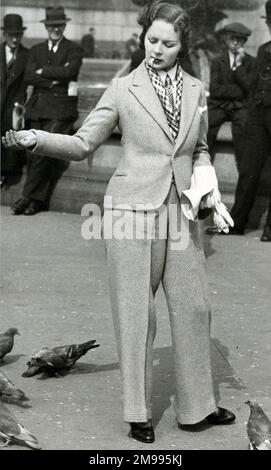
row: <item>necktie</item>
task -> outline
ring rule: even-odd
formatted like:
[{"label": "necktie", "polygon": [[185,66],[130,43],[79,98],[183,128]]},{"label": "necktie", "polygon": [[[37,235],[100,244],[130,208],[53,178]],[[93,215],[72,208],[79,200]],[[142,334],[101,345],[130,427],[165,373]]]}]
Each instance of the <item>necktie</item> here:
[{"label": "necktie", "polygon": [[237,66],[237,62],[236,57],[237,59],[237,55],[238,54],[234,53],[234,58],[232,66],[232,69],[233,71],[236,70]]},{"label": "necktie", "polygon": [[48,63],[51,64],[54,59],[55,53],[56,52],[55,45],[57,45],[51,42],[50,44],[49,42],[48,49]]},{"label": "necktie", "polygon": [[153,86],[160,100],[167,118],[168,124],[174,140],[176,140],[179,131],[179,127],[181,111],[181,106],[182,92],[183,82],[181,69],[178,63],[176,75],[176,104],[174,101],[172,89],[170,80],[170,87],[169,86],[169,82],[168,78],[164,83],[161,79],[158,73],[145,61],[145,64]]},{"label": "necktie", "polygon": [[174,113],[175,106],[173,94],[172,89],[172,82],[170,77],[167,73],[165,80],[165,88],[168,99],[172,110]]},{"label": "necktie", "polygon": [[10,68],[14,62],[16,57],[16,49],[10,49],[11,56],[10,57],[9,61],[7,63],[7,67]]}]

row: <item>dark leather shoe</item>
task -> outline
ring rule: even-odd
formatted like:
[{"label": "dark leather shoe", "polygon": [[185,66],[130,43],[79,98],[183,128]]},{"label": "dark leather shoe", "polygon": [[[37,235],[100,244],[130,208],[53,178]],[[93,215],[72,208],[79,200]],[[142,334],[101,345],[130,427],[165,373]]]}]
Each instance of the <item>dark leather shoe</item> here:
[{"label": "dark leather shoe", "polygon": [[228,233],[221,231],[221,233],[215,225],[214,227],[210,227],[205,230],[205,233],[209,235],[216,235],[214,234],[223,235],[244,235],[244,228],[236,226],[232,227],[229,227],[229,231]]},{"label": "dark leather shoe", "polygon": [[142,442],[147,443],[153,443],[155,440],[155,436],[151,420],[148,420],[148,422],[138,423],[134,422],[130,423],[131,429],[128,436]]},{"label": "dark leather shoe", "polygon": [[19,215],[23,214],[29,205],[30,204],[30,200],[25,198],[20,198],[20,199],[16,201],[14,205],[13,205],[11,209],[13,215]]},{"label": "dark leather shoe", "polygon": [[271,240],[271,227],[270,225],[266,225],[264,228],[262,235],[260,240],[264,242],[270,242]]},{"label": "dark leather shoe", "polygon": [[236,420],[236,416],[232,412],[224,408],[218,407],[217,411],[211,414],[206,418],[209,423],[211,424],[218,425],[229,424]]},{"label": "dark leather shoe", "polygon": [[213,227],[209,227],[205,229],[205,233],[209,235],[214,235],[219,233],[218,228],[215,226],[211,226]]},{"label": "dark leather shoe", "polygon": [[34,215],[37,213],[42,211],[45,210],[44,204],[40,201],[34,200],[32,200],[29,205],[24,212],[24,215],[30,215],[28,216]]},{"label": "dark leather shoe", "polygon": [[229,233],[227,234],[238,235],[244,235],[244,231],[245,232],[243,227],[235,226],[233,227],[229,227]]}]

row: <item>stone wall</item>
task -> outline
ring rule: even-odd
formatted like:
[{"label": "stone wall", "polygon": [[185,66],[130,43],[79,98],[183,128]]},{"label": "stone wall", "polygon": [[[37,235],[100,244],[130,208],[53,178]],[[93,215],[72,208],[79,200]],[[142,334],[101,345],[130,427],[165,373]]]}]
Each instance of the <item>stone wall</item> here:
[{"label": "stone wall", "polygon": [[[94,26],[98,49],[101,48],[101,56],[107,57],[106,49],[111,50],[120,50],[122,57],[124,52],[124,42],[130,37],[133,32],[140,32],[140,28],[137,24],[137,17],[139,8],[132,4],[131,0],[64,0],[60,1],[56,0],[2,0],[1,15],[2,16],[8,13],[16,13],[21,14],[28,29],[25,32],[25,40],[27,45],[46,38],[46,32],[44,27],[40,20],[44,19],[45,14],[44,12],[45,6],[54,5],[65,5],[66,15],[72,19],[67,25],[66,32],[68,37],[79,42],[90,26]],[[239,21],[244,23],[251,28],[253,32],[247,44],[247,48],[250,53],[255,54],[258,46],[269,38],[269,34],[266,27],[264,19],[259,17],[264,14],[264,4],[260,9],[253,11],[243,11],[224,10],[228,17],[228,21]],[[108,48],[105,47],[105,43],[108,43]]]},{"label": "stone wall", "polygon": [[[27,1],[6,0],[2,1],[1,12],[1,17],[8,13],[17,13],[21,15],[27,28],[24,35],[27,43],[29,39],[35,39],[39,40],[46,39],[47,35],[44,25],[39,21],[45,19],[45,5],[56,4],[66,4],[65,10],[66,14],[72,20],[67,24],[66,33],[67,37],[76,41],[80,41],[83,35],[87,33],[90,26],[95,27],[95,35],[97,42],[124,42],[130,37],[132,33],[140,31],[137,21],[137,13],[138,9],[128,0],[124,1],[113,1],[101,2],[100,0],[95,2],[90,1],[86,2],[75,1],[51,2],[39,1],[35,2]],[[120,6],[123,10],[119,10]]]}]

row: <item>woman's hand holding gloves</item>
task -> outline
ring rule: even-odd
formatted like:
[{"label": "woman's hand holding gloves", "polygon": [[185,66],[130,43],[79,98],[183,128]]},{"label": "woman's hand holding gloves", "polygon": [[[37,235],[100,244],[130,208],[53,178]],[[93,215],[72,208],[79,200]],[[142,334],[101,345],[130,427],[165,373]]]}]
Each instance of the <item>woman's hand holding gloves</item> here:
[{"label": "woman's hand holding gloves", "polygon": [[233,227],[234,223],[226,207],[221,201],[221,196],[218,187],[217,179],[214,168],[206,165],[207,166],[199,166],[194,169],[191,179],[191,185],[189,190],[184,190],[181,203],[182,203],[182,211],[187,218],[191,220],[196,220],[199,209],[209,208],[213,208],[213,214],[214,222],[219,231],[229,232],[229,226]]}]

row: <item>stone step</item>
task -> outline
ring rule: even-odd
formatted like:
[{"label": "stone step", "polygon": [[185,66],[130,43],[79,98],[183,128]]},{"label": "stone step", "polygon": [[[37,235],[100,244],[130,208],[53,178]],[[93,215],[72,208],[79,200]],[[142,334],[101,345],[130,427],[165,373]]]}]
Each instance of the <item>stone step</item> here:
[{"label": "stone step", "polygon": [[[54,211],[61,211],[73,213],[80,213],[83,206],[89,203],[94,203],[102,207],[104,194],[109,180],[118,165],[121,156],[120,139],[120,135],[116,133],[109,138],[106,144],[102,146],[94,153],[93,157],[80,162],[72,162],[58,183],[55,189],[51,200],[50,209]],[[217,151],[214,164],[219,182],[219,188],[223,195],[223,200],[229,208],[233,205],[234,193],[238,177],[231,141],[226,139],[223,141],[219,141],[217,145]],[[254,228],[262,226],[267,203],[269,168],[263,174],[259,190],[259,196],[252,210],[249,225]],[[20,182],[1,191],[1,204],[11,206],[21,195],[25,177],[25,173]]]}]

